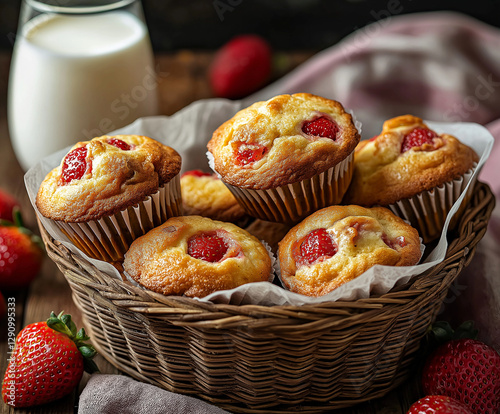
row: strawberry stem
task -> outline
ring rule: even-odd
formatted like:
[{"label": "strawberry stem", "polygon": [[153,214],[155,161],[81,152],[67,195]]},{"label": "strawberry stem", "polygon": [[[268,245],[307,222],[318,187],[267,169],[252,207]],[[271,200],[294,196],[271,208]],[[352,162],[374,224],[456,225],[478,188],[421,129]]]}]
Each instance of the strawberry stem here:
[{"label": "strawberry stem", "polygon": [[451,340],[456,339],[467,338],[472,339],[476,339],[478,334],[478,330],[474,326],[474,321],[466,321],[462,323],[459,327],[454,330],[450,324],[446,321],[435,321],[428,329],[428,333],[435,342],[439,345]]},{"label": "strawberry stem", "polygon": [[76,325],[72,320],[70,315],[63,312],[57,315],[52,311],[50,316],[47,320],[47,325],[53,329],[68,336],[75,344],[83,356],[84,367],[85,371],[91,374],[100,370],[92,359],[98,353],[91,344],[85,343],[91,338],[86,335],[84,328],[77,331]]},{"label": "strawberry stem", "polygon": [[477,339],[478,333],[478,329],[476,329],[474,325],[474,321],[464,321],[454,332],[454,338],[452,339],[463,339],[461,338]]},{"label": "strawberry stem", "polygon": [[25,228],[24,223],[20,209],[18,206],[14,206],[12,211],[14,223],[17,226],[15,227]]}]

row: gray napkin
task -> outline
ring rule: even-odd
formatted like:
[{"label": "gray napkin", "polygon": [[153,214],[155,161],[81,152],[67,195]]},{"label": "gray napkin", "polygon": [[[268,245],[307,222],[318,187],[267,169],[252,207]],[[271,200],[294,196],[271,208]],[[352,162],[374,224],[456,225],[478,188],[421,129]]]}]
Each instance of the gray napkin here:
[{"label": "gray napkin", "polygon": [[78,414],[93,414],[97,413],[104,414],[197,414],[229,414],[228,412],[195,398],[173,393],[149,384],[139,382],[122,375],[113,375],[93,374],[80,396]]}]

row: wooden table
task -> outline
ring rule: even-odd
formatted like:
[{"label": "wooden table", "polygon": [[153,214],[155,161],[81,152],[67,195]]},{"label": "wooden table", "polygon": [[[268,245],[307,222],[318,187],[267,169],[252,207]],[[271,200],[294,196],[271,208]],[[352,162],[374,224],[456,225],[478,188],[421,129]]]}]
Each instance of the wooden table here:
[{"label": "wooden table", "polygon": [[[172,114],[195,100],[213,97],[206,76],[206,71],[213,55],[207,52],[180,51],[174,54],[157,56],[157,70],[161,75],[159,81],[162,113],[166,115]],[[4,293],[7,298],[15,298],[16,308],[15,316],[16,324],[16,333],[28,324],[46,319],[51,311],[64,311],[71,314],[76,323],[80,327],[81,317],[71,298],[71,291],[66,281],[53,262],[47,258],[39,275],[27,291]],[[20,202],[26,225],[37,232],[35,215],[24,187],[23,172],[16,159],[9,140],[6,112],[8,74],[11,54],[3,53],[0,57],[0,187],[14,195]],[[412,403],[420,396],[417,378],[382,399],[361,405],[349,410],[335,411],[341,414],[366,414],[371,413],[404,414]],[[41,414],[72,413],[77,411],[78,396],[89,377],[85,374],[78,390],[66,397],[56,402],[32,409],[16,409],[15,413],[30,413]],[[280,53],[280,69],[273,74],[273,80],[278,78],[310,57],[314,52]],[[0,329],[2,333],[0,345],[0,371],[2,379],[7,366],[8,353],[6,321],[3,317]],[[119,374],[121,373],[103,358],[97,355],[96,361],[102,373]],[[0,413],[14,413],[13,409],[0,402]]]}]

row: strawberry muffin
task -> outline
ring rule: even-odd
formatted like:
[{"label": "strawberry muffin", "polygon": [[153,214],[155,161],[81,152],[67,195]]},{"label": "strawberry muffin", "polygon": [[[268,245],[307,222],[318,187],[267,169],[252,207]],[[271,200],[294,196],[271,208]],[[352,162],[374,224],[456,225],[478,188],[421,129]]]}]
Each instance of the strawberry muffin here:
[{"label": "strawberry muffin", "polygon": [[273,272],[271,256],[265,246],[256,238],[244,230],[231,223],[226,223],[199,216],[182,216],[173,218],[134,241],[125,256],[123,267],[126,274],[138,283],[148,289],[166,295],[181,295],[200,298],[221,290],[231,289],[247,283],[268,281],[272,280]]},{"label": "strawberry muffin", "polygon": [[39,189],[36,200],[37,209],[42,216],[49,219],[79,248],[90,257],[108,261],[120,261],[133,240],[165,221],[170,217],[182,214],[179,172],[181,168],[181,157],[175,150],[148,137],[135,135],[100,136],[89,141],[77,143],[62,160],[60,165],[52,170],[45,178]]},{"label": "strawberry muffin", "polygon": [[320,208],[340,202],[351,180],[353,152],[360,138],[352,117],[338,102],[310,94],[301,93],[292,95],[281,95],[264,102],[258,102],[240,111],[216,130],[208,144],[209,158],[211,165],[248,213],[263,220],[294,223]]},{"label": "strawberry muffin", "polygon": [[417,264],[421,257],[420,242],[417,230],[407,224],[388,209],[381,207],[368,208],[352,205],[350,206],[333,206],[322,209],[312,214],[290,230],[279,244],[278,256],[281,280],[286,289],[309,296],[322,296],[357,277],[375,265],[402,266],[411,266]]},{"label": "strawberry muffin", "polygon": [[185,215],[198,215],[216,220],[235,223],[241,226],[248,221],[248,216],[232,194],[215,173],[207,173],[200,170],[191,170],[182,174],[180,181],[183,205],[183,210]]},{"label": "strawberry muffin", "polygon": [[439,134],[429,128],[420,118],[408,114],[385,121],[381,134],[367,141],[363,141],[356,147],[353,178],[344,200],[344,204],[356,204],[364,206],[372,206],[376,205],[387,206],[397,214],[409,221],[418,229],[425,242],[431,241],[440,235],[447,214],[467,184],[478,161],[478,157],[474,150],[460,142],[457,138],[445,133]]}]

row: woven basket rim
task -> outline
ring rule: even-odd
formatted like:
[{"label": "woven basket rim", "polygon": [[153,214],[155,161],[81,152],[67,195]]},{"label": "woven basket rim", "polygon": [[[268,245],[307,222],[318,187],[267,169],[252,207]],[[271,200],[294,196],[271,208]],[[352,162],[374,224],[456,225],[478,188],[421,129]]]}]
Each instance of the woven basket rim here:
[{"label": "woven basket rim", "polygon": [[[470,197],[475,203],[467,208],[457,226],[458,237],[453,238],[449,243],[445,259],[430,269],[414,277],[406,284],[399,286],[384,294],[353,301],[336,301],[302,305],[277,305],[271,306],[247,304],[239,305],[204,302],[191,298],[179,296],[167,296],[132,285],[129,281],[121,281],[104,274],[80,256],[74,254],[59,242],[52,239],[39,221],[39,227],[44,241],[48,248],[49,255],[56,263],[69,260],[77,264],[95,277],[97,281],[92,287],[114,302],[118,306],[122,306],[135,312],[151,315],[164,315],[183,314],[186,320],[199,320],[200,316],[218,313],[236,317],[247,316],[252,318],[273,317],[280,318],[297,317],[298,312],[308,319],[305,314],[316,313],[322,314],[337,311],[340,316],[343,309],[347,315],[352,310],[361,312],[378,311],[387,306],[398,305],[407,301],[409,296],[413,297],[429,293],[429,287],[421,280],[444,271],[451,261],[457,260],[457,253],[462,256],[461,250],[469,243],[468,249],[474,249],[486,230],[487,224],[495,206],[495,197],[487,184],[478,181],[474,188],[475,197]],[[478,237],[471,237],[471,233],[482,232]],[[74,264],[66,266],[71,268]],[[216,319],[214,314],[210,317]]]}]

